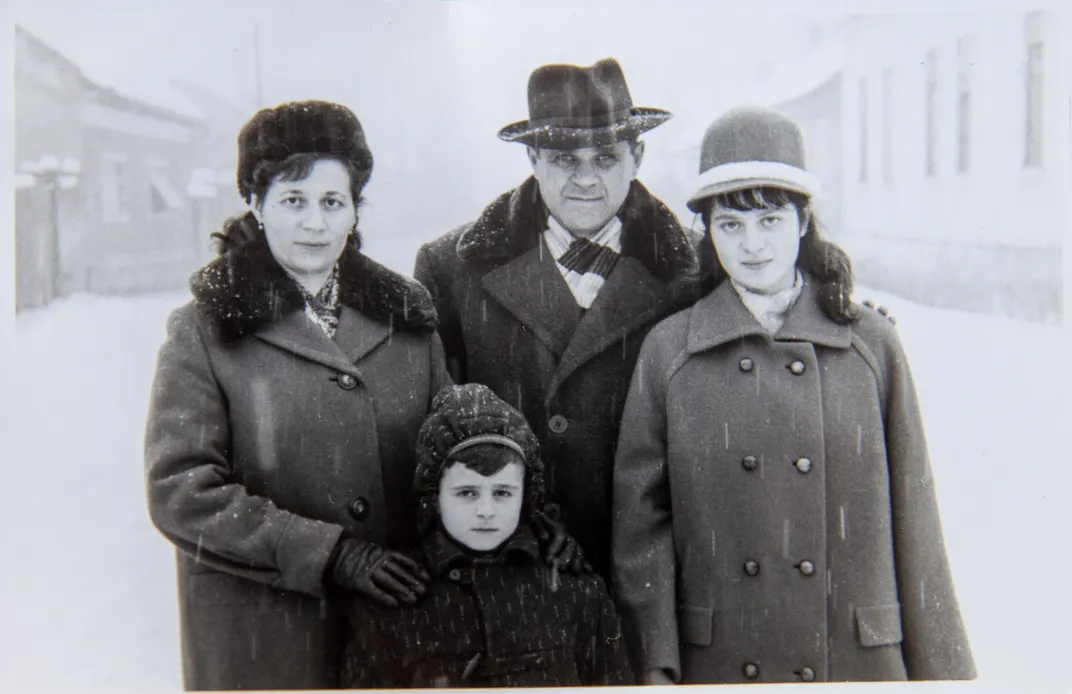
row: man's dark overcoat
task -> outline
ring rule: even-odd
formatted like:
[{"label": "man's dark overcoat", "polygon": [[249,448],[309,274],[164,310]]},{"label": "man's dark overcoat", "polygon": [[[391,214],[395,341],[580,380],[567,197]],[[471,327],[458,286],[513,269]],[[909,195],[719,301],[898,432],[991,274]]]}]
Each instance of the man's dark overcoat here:
[{"label": "man's dark overcoat", "polygon": [[524,414],[538,436],[547,469],[548,496],[563,508],[563,518],[600,574],[609,576],[611,472],[622,410],[640,345],[653,324],[688,303],[688,296],[676,289],[679,280],[695,269],[696,257],[689,237],[671,211],[635,180],[619,215],[622,222],[622,255],[590,309],[581,311],[541,238],[547,219],[536,180],[530,177],[519,187],[500,196],[477,219],[420,248],[414,275],[429,289],[434,300],[447,359],[456,381],[483,383]]}]

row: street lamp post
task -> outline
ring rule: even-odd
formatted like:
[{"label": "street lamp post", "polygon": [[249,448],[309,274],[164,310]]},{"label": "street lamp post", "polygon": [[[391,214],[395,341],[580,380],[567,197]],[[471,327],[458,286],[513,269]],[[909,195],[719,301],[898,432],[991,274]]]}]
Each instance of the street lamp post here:
[{"label": "street lamp post", "polygon": [[36,161],[23,162],[15,179],[16,188],[30,188],[40,184],[48,192],[49,198],[50,254],[50,283],[51,297],[59,296],[60,292],[61,255],[60,240],[58,196],[59,190],[69,190],[77,185],[81,168],[79,161],[72,157],[66,157],[62,161],[54,155],[47,154]]}]

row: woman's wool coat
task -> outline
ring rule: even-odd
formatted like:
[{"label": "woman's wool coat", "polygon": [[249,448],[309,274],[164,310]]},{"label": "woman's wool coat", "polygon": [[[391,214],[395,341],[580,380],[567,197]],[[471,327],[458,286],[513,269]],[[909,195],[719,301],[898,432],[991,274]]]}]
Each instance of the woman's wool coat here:
[{"label": "woman's wool coat", "polygon": [[415,543],[412,495],[415,438],[435,393],[449,382],[440,342],[434,330],[434,309],[425,290],[348,247],[339,261],[341,314],[334,340],[306,317],[299,288],[275,261],[262,238],[214,260],[191,279],[194,300],[171,314],[152,389],[145,453],[149,509],[154,524],[176,545],[184,678],[187,689],[301,689],[337,687],[345,613],[336,606],[341,598],[325,587],[323,576],[330,553],[344,530],[361,539],[404,550]]},{"label": "woman's wool coat", "polygon": [[858,322],[842,326],[829,319],[818,306],[815,281],[806,276],[804,291],[773,338],[761,329],[727,280],[689,309],[672,316],[652,330],[641,351],[624,414],[614,476],[614,580],[625,629],[637,670],[666,669],[683,683],[715,683],[974,678],[975,671],[946,556],[934,484],[916,394],[907,361],[892,324],[876,312],[860,309]]}]

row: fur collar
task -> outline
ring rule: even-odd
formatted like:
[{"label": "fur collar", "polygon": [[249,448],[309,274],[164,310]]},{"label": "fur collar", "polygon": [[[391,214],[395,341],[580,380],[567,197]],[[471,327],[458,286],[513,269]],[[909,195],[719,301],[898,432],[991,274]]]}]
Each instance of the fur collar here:
[{"label": "fur collar", "polygon": [[[262,233],[241,247],[228,251],[202,268],[191,277],[190,287],[199,308],[218,325],[225,340],[235,341],[284,316],[304,308],[304,300],[297,284],[275,260]],[[359,311],[366,316],[404,332],[421,332],[433,330],[436,322],[435,310],[428,292],[415,281],[404,277],[375,262],[348,243],[339,259],[339,302]]]},{"label": "fur collar", "polygon": [[[530,177],[517,188],[502,195],[488,206],[474,223],[459,236],[456,252],[463,260],[501,265],[535,246],[546,223],[546,209],[541,200],[538,185],[534,177]],[[672,212],[635,179],[619,215],[622,222],[622,254],[637,259],[661,282],[678,279],[695,270],[697,262],[692,243]]]}]

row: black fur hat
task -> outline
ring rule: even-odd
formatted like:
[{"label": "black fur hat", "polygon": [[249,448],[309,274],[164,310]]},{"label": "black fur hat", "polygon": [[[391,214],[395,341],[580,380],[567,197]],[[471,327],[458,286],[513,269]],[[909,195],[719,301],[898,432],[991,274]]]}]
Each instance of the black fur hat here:
[{"label": "black fur hat", "polygon": [[363,177],[355,187],[361,189],[372,171],[373,158],[360,122],[351,110],[339,104],[325,101],[311,100],[285,103],[258,111],[243,127],[238,138],[239,149],[237,179],[239,193],[248,203],[257,187],[256,182],[258,170],[264,164],[280,164],[293,154],[304,153],[331,155],[338,157]]}]

